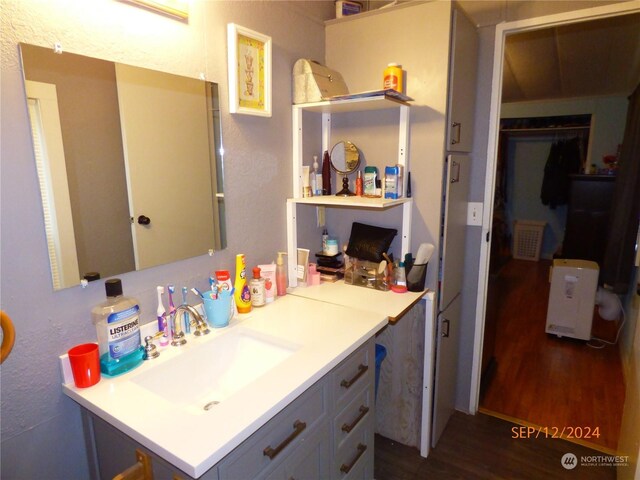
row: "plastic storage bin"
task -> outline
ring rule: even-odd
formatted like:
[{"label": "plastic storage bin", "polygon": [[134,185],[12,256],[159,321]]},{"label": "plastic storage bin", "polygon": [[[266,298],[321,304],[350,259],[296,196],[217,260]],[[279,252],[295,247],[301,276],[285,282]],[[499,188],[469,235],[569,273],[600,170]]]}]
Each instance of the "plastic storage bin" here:
[{"label": "plastic storage bin", "polygon": [[514,245],[513,252],[513,258],[534,261],[539,261],[545,225],[546,227],[546,222],[542,221],[524,220],[517,220],[515,223]]},{"label": "plastic storage bin", "polygon": [[375,387],[374,389],[375,393],[376,398],[377,396],[381,364],[387,354],[386,348],[383,345],[377,344],[375,346]]}]

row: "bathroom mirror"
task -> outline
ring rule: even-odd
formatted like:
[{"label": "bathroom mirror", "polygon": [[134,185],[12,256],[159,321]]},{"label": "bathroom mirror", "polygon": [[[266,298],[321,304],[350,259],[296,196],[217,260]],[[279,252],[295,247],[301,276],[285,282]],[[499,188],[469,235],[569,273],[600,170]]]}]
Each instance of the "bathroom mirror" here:
[{"label": "bathroom mirror", "polygon": [[341,191],[335,194],[337,196],[351,196],[355,195],[349,188],[348,174],[352,173],[358,168],[360,161],[360,153],[357,147],[351,141],[340,141],[333,146],[330,153],[331,164],[332,168],[343,175],[343,187]]},{"label": "bathroom mirror", "polygon": [[205,254],[226,247],[226,238],[221,131],[217,84],[69,53],[56,54],[52,49],[20,44],[26,93],[44,214],[44,219],[54,290],[78,285],[83,278],[103,278]]}]

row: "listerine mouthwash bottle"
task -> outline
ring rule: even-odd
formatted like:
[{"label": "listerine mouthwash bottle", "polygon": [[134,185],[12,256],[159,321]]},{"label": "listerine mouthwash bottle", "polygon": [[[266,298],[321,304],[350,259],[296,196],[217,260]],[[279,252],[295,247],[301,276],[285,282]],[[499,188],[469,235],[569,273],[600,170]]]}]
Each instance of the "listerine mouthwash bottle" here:
[{"label": "listerine mouthwash bottle", "polygon": [[140,365],[143,360],[143,349],[141,342],[139,319],[140,314],[137,299],[123,296],[122,284],[120,279],[110,279],[105,281],[105,287],[107,300],[92,309],[92,320],[96,327],[99,346],[101,372],[106,375],[115,376],[122,374]]}]

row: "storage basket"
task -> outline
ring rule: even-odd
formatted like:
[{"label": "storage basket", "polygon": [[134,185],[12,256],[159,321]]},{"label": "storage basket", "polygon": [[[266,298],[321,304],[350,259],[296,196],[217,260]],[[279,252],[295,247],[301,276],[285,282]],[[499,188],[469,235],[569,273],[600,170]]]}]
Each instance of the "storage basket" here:
[{"label": "storage basket", "polygon": [[513,258],[534,261],[539,261],[544,231],[546,222],[542,221],[524,220],[517,220],[515,223],[514,246],[513,251]]}]

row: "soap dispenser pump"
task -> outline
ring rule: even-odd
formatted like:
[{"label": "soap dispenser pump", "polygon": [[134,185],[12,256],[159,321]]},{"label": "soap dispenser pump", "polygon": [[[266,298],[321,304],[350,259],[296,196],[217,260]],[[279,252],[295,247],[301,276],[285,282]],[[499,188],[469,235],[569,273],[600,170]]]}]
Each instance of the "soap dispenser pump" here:
[{"label": "soap dispenser pump", "polygon": [[278,255],[276,263],[276,281],[277,295],[282,296],[286,295],[287,283],[287,271],[283,256],[288,254],[285,252],[278,252]]}]

